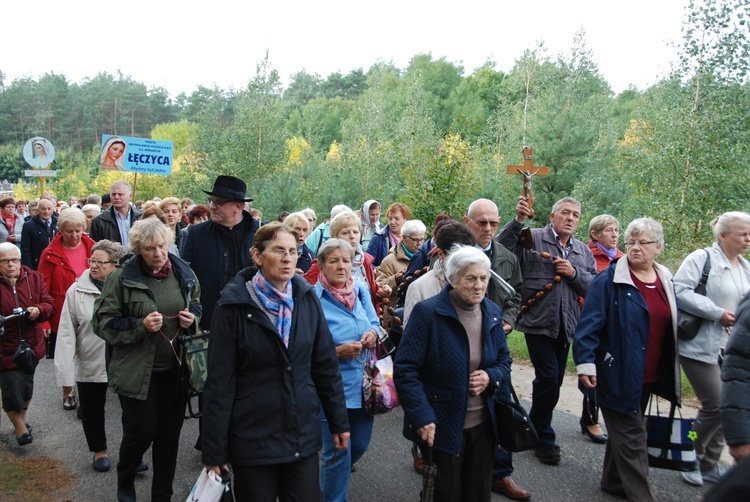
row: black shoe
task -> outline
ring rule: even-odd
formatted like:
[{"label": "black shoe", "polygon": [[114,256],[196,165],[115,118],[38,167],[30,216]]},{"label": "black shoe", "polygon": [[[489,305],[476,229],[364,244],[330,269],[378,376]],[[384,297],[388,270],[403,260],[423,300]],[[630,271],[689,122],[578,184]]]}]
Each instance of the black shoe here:
[{"label": "black shoe", "polygon": [[149,465],[142,461],[141,462],[137,468],[136,471],[137,473],[141,473],[145,472],[149,470]]},{"label": "black shoe", "polygon": [[615,497],[626,499],[628,498],[626,493],[623,489],[615,490],[602,487],[600,487],[602,491],[611,495]]},{"label": "black shoe", "polygon": [[27,428],[27,431],[30,435],[32,431],[32,427],[29,423],[25,423],[25,427]]},{"label": "black shoe", "polygon": [[111,466],[108,457],[101,457],[93,460],[93,469],[98,472],[108,472]]},{"label": "black shoe", "polygon": [[33,442],[33,438],[30,433],[31,432],[27,432],[18,437],[17,436],[17,441],[20,446],[24,446]]},{"label": "black shoe", "polygon": [[587,435],[590,440],[595,443],[600,444],[606,444],[608,437],[606,433],[602,432],[602,434],[594,434],[589,430],[589,426],[582,423],[580,423],[581,429],[581,433]]},{"label": "black shoe", "polygon": [[560,447],[555,444],[548,444],[540,446],[536,449],[535,454],[540,460],[543,463],[549,465],[558,465],[560,462]]}]

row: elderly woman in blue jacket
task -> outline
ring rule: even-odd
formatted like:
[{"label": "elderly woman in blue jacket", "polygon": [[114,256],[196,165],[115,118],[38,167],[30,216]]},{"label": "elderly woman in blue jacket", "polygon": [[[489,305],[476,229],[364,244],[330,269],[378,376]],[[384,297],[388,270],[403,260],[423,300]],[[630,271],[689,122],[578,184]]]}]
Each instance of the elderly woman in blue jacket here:
[{"label": "elderly woman in blue jacket", "polygon": [[482,251],[474,247],[460,246],[451,252],[444,266],[449,283],[438,295],[419,303],[414,307],[396,355],[394,375],[400,401],[405,413],[404,436],[411,440],[419,439],[434,450],[433,459],[438,471],[435,486],[435,501],[489,501],[491,496],[492,472],[494,450],[498,442],[494,425],[493,396],[504,380],[503,374],[510,371],[511,360],[503,329],[501,308],[485,297],[490,275],[490,261]]},{"label": "elderly woman in blue jacket", "polygon": [[649,482],[646,434],[643,425],[643,415],[651,394],[663,397],[676,405],[680,405],[680,381],[676,329],[677,309],[671,274],[667,268],[654,261],[665,245],[662,225],[650,218],[639,218],[630,223],[625,232],[627,255],[615,261],[595,278],[590,287],[575,333],[573,352],[580,383],[588,389],[594,389],[609,433],[605,453],[600,487],[605,492],[637,501],[651,501],[655,498]]},{"label": "elderly woman in blue jacket", "polygon": [[321,413],[321,420],[324,448],[320,458],[321,468],[321,488],[325,502],[347,501],[347,490],[351,468],[367,450],[372,435],[373,417],[365,413],[362,404],[362,384],[366,350],[375,348],[379,319],[370,300],[368,287],[359,281],[355,281],[351,273],[354,250],[348,241],[332,238],[322,245],[317,256],[321,271],[314,289],[319,299],[335,344],[346,398],[346,404],[351,433],[349,447],[343,451],[336,451],[330,431],[330,427],[325,415]]}]

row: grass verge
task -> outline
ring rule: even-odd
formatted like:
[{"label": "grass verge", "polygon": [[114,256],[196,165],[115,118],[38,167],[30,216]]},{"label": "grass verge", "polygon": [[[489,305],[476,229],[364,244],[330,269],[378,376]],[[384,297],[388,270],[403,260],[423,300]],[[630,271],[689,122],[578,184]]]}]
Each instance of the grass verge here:
[{"label": "grass verge", "polygon": [[73,486],[75,476],[64,469],[61,461],[44,457],[31,457],[19,458],[4,445],[0,442],[0,502],[8,501],[19,502],[42,502],[66,500],[72,500],[63,493]]}]

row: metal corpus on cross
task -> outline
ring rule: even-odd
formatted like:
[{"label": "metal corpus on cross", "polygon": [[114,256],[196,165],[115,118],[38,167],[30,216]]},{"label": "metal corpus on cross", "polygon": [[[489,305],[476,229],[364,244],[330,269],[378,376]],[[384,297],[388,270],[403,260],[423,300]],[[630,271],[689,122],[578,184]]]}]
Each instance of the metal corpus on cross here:
[{"label": "metal corpus on cross", "polygon": [[534,175],[543,176],[549,176],[549,167],[533,166],[533,153],[531,147],[525,146],[523,149],[523,165],[507,165],[507,173],[512,174],[520,174],[524,177],[523,190],[523,195],[528,203],[529,209],[528,218],[533,218],[534,214],[533,205],[534,201],[532,179]]}]

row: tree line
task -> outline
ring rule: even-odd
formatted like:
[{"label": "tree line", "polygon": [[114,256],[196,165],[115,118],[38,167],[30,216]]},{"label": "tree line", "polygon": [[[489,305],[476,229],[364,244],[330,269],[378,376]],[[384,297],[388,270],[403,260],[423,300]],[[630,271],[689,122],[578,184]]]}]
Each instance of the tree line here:
[{"label": "tree line", "polygon": [[356,209],[365,199],[406,202],[427,225],[439,211],[460,217],[471,200],[483,196],[496,201],[504,218],[510,218],[521,188],[521,178],[506,173],[506,165],[522,163],[522,147],[533,147],[535,165],[550,166],[550,176],[535,178],[537,224],[543,224],[554,200],[569,195],[583,201],[583,224],[600,212],[614,214],[624,224],[639,216],[652,216],[665,224],[668,261],[712,240],[708,222],[726,210],[747,210],[750,134],[748,3],[744,0],[695,0],[689,5],[678,59],[670,73],[645,90],[630,89],[615,95],[592,57],[583,32],[577,35],[568,53],[551,56],[542,44],[523,52],[506,73],[490,61],[468,73],[461,64],[427,54],[416,54],[404,69],[387,62],[325,77],[304,71],[296,72],[285,87],[269,56],[258,64],[255,77],[242,89],[201,88],[172,98],[166,90],[135,81],[126,75],[102,73],[78,85],[55,73],[6,83],[0,71],[0,177],[19,179],[25,166],[20,150],[25,140],[39,134],[56,145],[58,178],[48,184],[59,196],[105,191],[117,173],[99,173],[98,156],[101,134],[118,134],[176,141],[175,160],[171,177],[138,176],[137,197],[171,194],[205,199],[202,192],[219,172],[239,176],[247,182],[256,206],[271,220],[278,212],[310,206],[325,215],[333,204],[345,203]]}]

